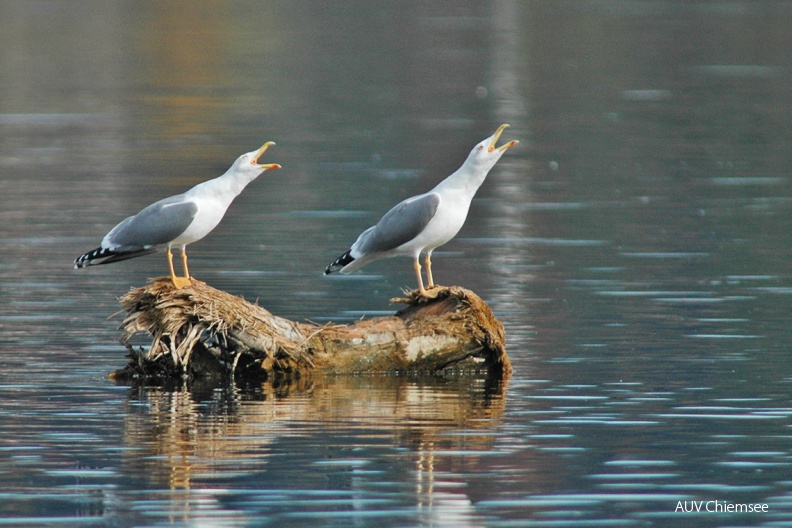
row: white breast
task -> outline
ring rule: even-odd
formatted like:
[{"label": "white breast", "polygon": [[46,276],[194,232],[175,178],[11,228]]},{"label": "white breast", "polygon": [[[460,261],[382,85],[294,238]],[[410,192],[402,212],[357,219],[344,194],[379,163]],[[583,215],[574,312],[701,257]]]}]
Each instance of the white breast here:
[{"label": "white breast", "polygon": [[220,203],[218,200],[205,198],[195,203],[198,205],[198,210],[193,221],[187,229],[177,238],[172,243],[173,246],[183,246],[199,240],[203,238],[211,232],[221,221],[229,205]]},{"label": "white breast", "polygon": [[397,248],[397,252],[415,255],[421,252],[427,252],[445,244],[453,238],[463,226],[466,219],[470,203],[470,199],[460,193],[454,193],[444,192],[435,215],[425,228],[417,237]]}]

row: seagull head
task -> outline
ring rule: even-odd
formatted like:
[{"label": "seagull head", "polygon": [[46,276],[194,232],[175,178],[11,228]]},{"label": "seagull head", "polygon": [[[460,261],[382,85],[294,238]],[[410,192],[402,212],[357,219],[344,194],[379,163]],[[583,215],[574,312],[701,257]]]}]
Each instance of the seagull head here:
[{"label": "seagull head", "polygon": [[273,141],[268,141],[261,146],[258,150],[241,155],[235,162],[232,168],[235,173],[248,175],[251,180],[255,178],[265,171],[275,169],[280,169],[282,166],[276,163],[268,164],[260,164],[259,160],[266,150],[271,146],[275,145]]},{"label": "seagull head", "polygon": [[510,126],[507,124],[502,124],[493,135],[476,145],[471,152],[466,160],[465,165],[469,165],[473,167],[476,172],[482,170],[486,173],[491,169],[504,153],[508,149],[518,144],[518,140],[512,140],[497,147],[497,142],[504,130]]}]

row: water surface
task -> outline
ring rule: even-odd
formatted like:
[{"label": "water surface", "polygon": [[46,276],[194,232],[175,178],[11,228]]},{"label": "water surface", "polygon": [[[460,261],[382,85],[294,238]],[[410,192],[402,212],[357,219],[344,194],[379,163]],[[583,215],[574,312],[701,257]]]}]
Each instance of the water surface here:
[{"label": "water surface", "polygon": [[[789,75],[792,58],[792,5],[786,2],[620,2],[600,1],[411,3],[199,2],[182,7],[151,2],[41,2],[0,4],[0,296],[0,525],[31,526],[780,526],[792,523],[792,374],[789,364],[791,166]],[[127,361],[119,339],[118,296],[167,270],[162,254],[75,272],[72,259],[93,247],[117,221],[154,201],[221,173],[238,155],[274,139],[265,159],[284,165],[248,186],[212,235],[190,247],[194,276],[291,319],[341,323],[393,312],[389,300],[415,280],[408,258],[377,262],[350,276],[322,277],[323,268],[396,201],[426,190],[459,166],[471,147],[506,121],[512,125],[503,138],[522,142],[504,156],[476,196],[465,228],[434,257],[436,279],[476,290],[504,323],[514,374],[506,383],[480,378],[319,377],[291,385],[160,387],[116,386],[106,376]],[[677,513],[679,502],[767,503],[767,513]]]}]

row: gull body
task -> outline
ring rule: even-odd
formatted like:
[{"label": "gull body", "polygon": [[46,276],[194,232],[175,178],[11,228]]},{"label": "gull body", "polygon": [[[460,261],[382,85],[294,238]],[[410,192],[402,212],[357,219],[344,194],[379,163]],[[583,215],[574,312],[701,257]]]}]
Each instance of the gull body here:
[{"label": "gull body", "polygon": [[[160,200],[146,207],[138,213],[123,220],[106,234],[99,247],[80,256],[74,262],[75,269],[121,261],[166,249],[170,275],[174,286],[180,288],[190,284],[190,277],[187,265],[186,246],[205,237],[220,223],[230,205],[246,186],[267,170],[280,168],[279,164],[259,164],[259,158],[274,142],[267,142],[257,150],[241,155],[223,175],[199,184],[184,193]],[[180,249],[184,275],[180,277],[176,276],[172,260],[172,248]]]},{"label": "gull body", "polygon": [[461,167],[427,193],[407,198],[388,211],[377,224],[363,231],[351,247],[326,268],[325,274],[336,272],[349,273],[375,260],[402,255],[412,256],[420,295],[426,295],[419,260],[421,253],[425,254],[425,260],[428,288],[435,285],[432,274],[431,257],[432,252],[452,239],[459,231],[465,222],[472,199],[490,171],[506,150],[519,143],[515,139],[497,148],[496,143],[508,124],[500,126],[494,134],[474,147]]}]

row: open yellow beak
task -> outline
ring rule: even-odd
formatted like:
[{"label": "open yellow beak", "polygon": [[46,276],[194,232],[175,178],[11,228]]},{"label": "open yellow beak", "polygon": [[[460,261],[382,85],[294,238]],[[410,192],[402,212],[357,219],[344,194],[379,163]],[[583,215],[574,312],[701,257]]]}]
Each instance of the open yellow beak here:
[{"label": "open yellow beak", "polygon": [[274,169],[280,169],[281,167],[278,163],[270,164],[258,164],[259,159],[270,146],[274,146],[276,144],[272,141],[268,141],[259,148],[256,152],[251,160],[251,164],[256,165],[260,168],[269,170]]},{"label": "open yellow beak", "polygon": [[502,124],[496,131],[488,148],[488,152],[499,151],[503,151],[516,145],[520,142],[516,140],[510,141],[501,146],[496,148],[496,143],[504,130],[511,125],[506,124]]}]

